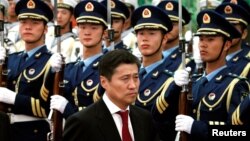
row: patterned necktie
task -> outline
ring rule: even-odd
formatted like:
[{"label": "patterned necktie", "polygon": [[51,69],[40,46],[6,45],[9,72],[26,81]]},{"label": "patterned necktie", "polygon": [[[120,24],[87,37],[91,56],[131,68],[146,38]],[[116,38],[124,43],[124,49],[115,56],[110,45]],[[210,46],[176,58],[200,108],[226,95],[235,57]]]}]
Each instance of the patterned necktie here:
[{"label": "patterned necktie", "polygon": [[126,112],[119,111],[118,114],[121,116],[122,120],[122,141],[132,141],[131,134],[130,136],[128,125],[128,110],[124,111]]}]

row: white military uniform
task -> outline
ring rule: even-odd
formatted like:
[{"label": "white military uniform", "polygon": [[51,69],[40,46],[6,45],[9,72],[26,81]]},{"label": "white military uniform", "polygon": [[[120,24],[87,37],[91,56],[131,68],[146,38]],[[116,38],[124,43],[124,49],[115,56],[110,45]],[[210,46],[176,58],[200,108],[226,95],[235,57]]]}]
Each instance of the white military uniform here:
[{"label": "white military uniform", "polygon": [[[130,47],[133,53],[135,49],[136,51],[137,45],[137,40],[136,36],[132,27],[130,27],[130,28],[124,31],[123,32],[121,36],[122,39],[125,46],[126,45],[129,49]],[[119,0],[125,3],[128,7],[133,7],[135,10],[138,6],[138,0]]]},{"label": "white military uniform", "polygon": [[[60,41],[61,48],[61,52],[64,57],[65,57],[65,61],[66,63],[71,62],[76,60],[71,60],[71,56],[72,54],[74,49],[75,43],[76,34],[72,33],[74,32],[69,32],[60,36],[61,43]],[[49,50],[50,50],[54,53],[57,52],[57,40],[54,35],[54,28],[53,23],[48,23],[49,29],[50,32],[47,33],[46,38],[46,44]],[[73,8],[76,6],[77,2],[76,0],[58,0],[57,5],[58,8],[65,8],[67,9],[68,7]],[[52,1],[52,5],[54,6],[54,1]]]}]

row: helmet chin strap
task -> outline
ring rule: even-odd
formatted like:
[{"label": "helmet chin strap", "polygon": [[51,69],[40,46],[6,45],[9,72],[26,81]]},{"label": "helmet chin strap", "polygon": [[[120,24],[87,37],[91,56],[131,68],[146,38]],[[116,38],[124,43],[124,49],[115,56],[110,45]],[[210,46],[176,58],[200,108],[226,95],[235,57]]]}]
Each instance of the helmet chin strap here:
[{"label": "helmet chin strap", "polygon": [[151,54],[151,56],[157,53],[162,47],[162,41],[163,43],[164,35],[163,38],[162,38],[159,46],[157,50]]},{"label": "helmet chin strap", "polygon": [[220,57],[224,48],[226,41],[227,41],[226,38],[223,38],[223,42],[221,50],[218,56],[214,61],[217,61]]}]

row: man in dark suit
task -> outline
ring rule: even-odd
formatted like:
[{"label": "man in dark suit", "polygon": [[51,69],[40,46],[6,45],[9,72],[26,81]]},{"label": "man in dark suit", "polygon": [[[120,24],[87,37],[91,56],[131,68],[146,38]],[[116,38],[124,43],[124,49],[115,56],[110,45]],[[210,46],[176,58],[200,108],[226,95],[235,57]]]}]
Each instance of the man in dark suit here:
[{"label": "man in dark suit", "polygon": [[158,140],[155,128],[153,122],[152,118],[149,112],[132,105],[134,103],[138,93],[138,89],[140,83],[138,75],[138,71],[140,66],[139,60],[134,56],[130,53],[124,50],[114,50],[104,55],[100,62],[99,67],[100,83],[106,91],[102,98],[97,102],[91,105],[85,109],[71,116],[67,119],[63,136],[63,141],[76,141],[80,140],[93,141],[124,141],[125,133],[124,127],[126,127],[126,125],[119,113],[129,111],[128,119],[126,121],[128,125],[127,133],[127,137],[131,139],[125,141],[128,141],[151,141]]},{"label": "man in dark suit", "polygon": [[10,126],[9,116],[5,113],[4,112],[0,112],[0,122],[1,120],[0,129],[0,140],[3,141],[8,141],[10,140],[10,136],[9,132]]}]

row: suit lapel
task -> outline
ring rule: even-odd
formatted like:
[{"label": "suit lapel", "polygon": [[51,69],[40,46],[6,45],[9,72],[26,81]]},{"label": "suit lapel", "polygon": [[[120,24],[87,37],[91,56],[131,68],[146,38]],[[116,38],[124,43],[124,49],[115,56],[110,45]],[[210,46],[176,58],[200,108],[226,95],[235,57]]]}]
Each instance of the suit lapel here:
[{"label": "suit lapel", "polygon": [[144,123],[141,121],[144,121],[140,119],[142,119],[136,110],[133,106],[130,106],[130,114],[129,112],[130,116],[131,122],[133,130],[134,136],[135,141],[141,141],[145,139],[142,137],[145,137],[144,132],[141,132],[141,128],[146,126],[143,126]]},{"label": "suit lapel", "polygon": [[99,121],[99,125],[100,133],[103,134],[104,140],[109,141],[121,141],[121,139],[118,131],[112,116],[110,112],[102,99],[98,102],[96,112],[97,118]]}]

